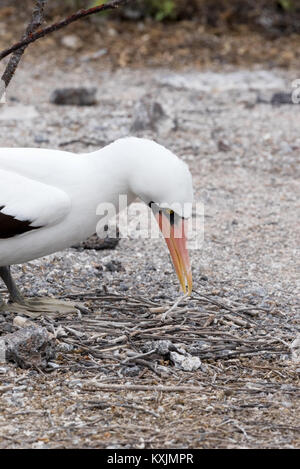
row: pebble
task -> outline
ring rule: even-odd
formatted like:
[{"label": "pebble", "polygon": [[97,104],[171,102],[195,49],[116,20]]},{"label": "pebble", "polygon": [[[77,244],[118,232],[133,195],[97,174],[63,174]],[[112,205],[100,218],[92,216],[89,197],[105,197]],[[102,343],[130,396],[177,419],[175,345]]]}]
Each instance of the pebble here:
[{"label": "pebble", "polygon": [[293,104],[292,97],[292,93],[280,92],[276,93],[274,93],[271,99],[271,104],[275,106],[290,104]]},{"label": "pebble", "polygon": [[127,377],[131,377],[138,376],[141,372],[142,371],[141,367],[134,365],[136,366],[128,367],[124,367],[121,372],[122,375]]},{"label": "pebble", "polygon": [[61,42],[63,46],[69,49],[76,50],[80,49],[83,45],[83,43],[81,39],[78,36],[74,35],[65,35],[61,40]]},{"label": "pebble", "polygon": [[177,122],[175,118],[171,117],[160,103],[147,97],[145,97],[137,103],[134,109],[133,118],[130,131],[133,133],[137,133],[141,131],[149,130],[154,131],[162,135],[166,135],[177,128]]},{"label": "pebble", "polygon": [[120,272],[125,270],[121,262],[114,260],[113,260],[109,262],[105,264],[104,264],[107,271],[112,272]]},{"label": "pebble", "polygon": [[97,92],[97,88],[78,87],[76,88],[58,88],[54,90],[50,98],[50,102],[57,105],[62,105],[85,106],[91,106],[97,104],[97,100],[96,96]]},{"label": "pebble", "polygon": [[36,135],[34,139],[35,143],[40,144],[44,143],[48,143],[50,142],[49,138],[46,137],[42,135]]}]

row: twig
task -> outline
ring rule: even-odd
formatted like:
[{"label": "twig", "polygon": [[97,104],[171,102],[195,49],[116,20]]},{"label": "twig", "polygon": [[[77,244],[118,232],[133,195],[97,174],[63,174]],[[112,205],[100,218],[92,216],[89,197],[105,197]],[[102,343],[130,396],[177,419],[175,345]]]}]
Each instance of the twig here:
[{"label": "twig", "polygon": [[162,314],[160,318],[161,322],[164,322],[166,319],[167,315],[173,311],[180,303],[186,299],[189,295],[187,292],[184,296],[180,296],[172,306],[166,312]]},{"label": "twig", "polygon": [[[10,59],[3,74],[1,78],[4,83],[5,87],[0,89],[0,101],[5,91],[12,79],[20,62],[21,58],[25,51],[28,45],[24,45],[24,46],[15,51],[15,52]],[[23,40],[27,39],[28,37],[42,25],[44,18],[44,9],[48,0],[37,0],[33,11],[31,20],[26,30]]]},{"label": "twig", "polygon": [[[235,324],[239,326],[248,327],[250,327],[250,324],[246,321],[238,317],[236,317],[232,314],[227,314],[223,316],[225,318],[223,319],[229,320]],[[219,320],[222,321],[222,319]]]},{"label": "twig", "polygon": [[[206,295],[197,291],[194,291],[194,293],[200,297],[201,297],[207,302],[225,310],[229,311],[229,312],[242,318],[242,320],[244,320],[242,314],[240,312],[244,310],[238,311],[240,310],[235,310],[224,303],[218,301],[213,299]],[[255,321],[253,320],[250,321],[255,324]],[[224,316],[228,314],[226,313],[222,315]]]},{"label": "twig", "polygon": [[78,20],[91,15],[105,11],[111,10],[115,9],[131,0],[113,0],[111,1],[89,9],[83,9],[72,15],[62,20],[36,32],[31,34],[27,37],[5,50],[0,53],[0,60],[6,57],[12,53],[22,48],[51,33],[59,30]]},{"label": "twig", "polygon": [[148,409],[142,408],[144,407],[133,405],[135,404],[119,403],[107,403],[91,401],[87,403],[89,404],[88,408],[91,409],[96,408],[105,409],[113,407],[118,407],[127,408],[133,410],[134,410],[152,415],[158,419],[159,415],[153,411]]},{"label": "twig", "polygon": [[149,362],[145,360],[136,358],[134,361],[137,365],[140,365],[150,369],[151,371],[161,378],[162,377],[161,373],[157,370],[155,365],[153,365]]},{"label": "twig", "polygon": [[126,390],[135,391],[144,391],[167,392],[192,392],[200,394],[204,389],[200,386],[174,386],[152,385],[135,385],[109,384],[111,383],[103,384],[99,384],[92,381],[90,383],[86,383],[91,385],[91,388],[85,387],[84,390],[87,391],[96,391],[100,390],[113,391],[128,391]]},{"label": "twig", "polygon": [[137,359],[143,358],[150,355],[154,354],[156,351],[156,349],[153,349],[148,352],[139,354],[126,358],[122,363],[123,364],[125,364],[129,362],[130,361],[135,361]]}]

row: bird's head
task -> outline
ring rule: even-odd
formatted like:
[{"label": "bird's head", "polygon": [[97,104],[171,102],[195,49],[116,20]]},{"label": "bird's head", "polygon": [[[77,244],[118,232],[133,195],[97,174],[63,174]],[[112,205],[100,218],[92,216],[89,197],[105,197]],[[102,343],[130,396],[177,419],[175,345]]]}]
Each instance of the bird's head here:
[{"label": "bird's head", "polygon": [[186,164],[170,151],[158,144],[150,140],[130,138],[134,145],[130,145],[133,153],[131,158],[130,185],[131,191],[151,208],[167,244],[178,277],[183,291],[191,294],[192,288],[192,276],[186,238],[187,230],[187,219],[192,215],[193,190],[192,177]]}]

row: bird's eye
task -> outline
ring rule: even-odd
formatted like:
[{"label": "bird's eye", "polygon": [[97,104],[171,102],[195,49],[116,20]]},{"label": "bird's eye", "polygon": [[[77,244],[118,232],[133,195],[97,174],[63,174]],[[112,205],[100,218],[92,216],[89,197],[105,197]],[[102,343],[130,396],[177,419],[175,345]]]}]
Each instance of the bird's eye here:
[{"label": "bird's eye", "polygon": [[173,210],[169,209],[165,209],[166,214],[169,216],[170,224],[173,225],[174,225],[175,221],[175,212]]}]

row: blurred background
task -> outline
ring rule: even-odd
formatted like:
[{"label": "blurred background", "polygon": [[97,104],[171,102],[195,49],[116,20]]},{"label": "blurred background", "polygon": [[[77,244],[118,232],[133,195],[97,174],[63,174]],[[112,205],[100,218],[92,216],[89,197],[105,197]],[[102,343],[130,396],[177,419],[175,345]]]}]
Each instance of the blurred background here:
[{"label": "blurred background", "polygon": [[[73,49],[87,48],[97,51],[101,40],[101,46],[109,52],[102,60],[108,60],[113,66],[167,66],[178,67],[191,65],[212,67],[225,64],[244,65],[263,63],[265,67],[279,66],[286,67],[296,65],[299,60],[300,0],[136,0],[114,12],[109,14],[92,16],[68,28],[68,34],[75,33],[80,34],[80,41],[73,42]],[[22,0],[22,9],[18,0],[0,0],[0,45],[3,47],[20,36],[23,21],[24,28],[33,4],[32,0]],[[47,4],[47,21],[51,22],[82,8],[87,8],[102,2],[87,0],[53,0]],[[49,48],[51,41],[59,40],[63,35],[67,34],[65,30],[48,39],[45,49]]]}]

